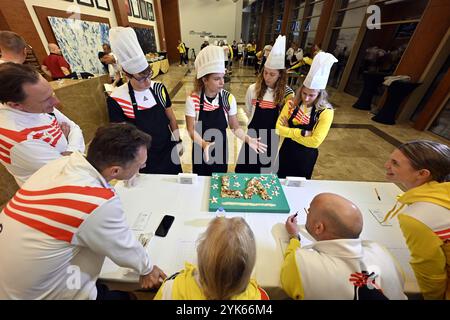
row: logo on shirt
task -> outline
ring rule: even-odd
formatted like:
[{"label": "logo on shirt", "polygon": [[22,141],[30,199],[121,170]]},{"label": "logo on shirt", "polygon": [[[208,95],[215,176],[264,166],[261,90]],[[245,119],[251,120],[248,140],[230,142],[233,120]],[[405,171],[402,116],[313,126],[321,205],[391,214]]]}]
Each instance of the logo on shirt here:
[{"label": "logo on shirt", "polygon": [[144,95],[143,101],[147,101],[149,99],[145,96]]}]

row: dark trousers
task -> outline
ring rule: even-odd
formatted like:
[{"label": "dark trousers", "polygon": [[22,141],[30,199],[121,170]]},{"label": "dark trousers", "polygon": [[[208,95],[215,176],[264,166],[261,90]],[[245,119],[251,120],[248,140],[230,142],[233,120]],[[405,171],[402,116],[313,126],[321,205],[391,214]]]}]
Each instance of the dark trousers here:
[{"label": "dark trousers", "polygon": [[184,62],[187,66],[188,63],[187,54],[183,53],[180,53],[180,64],[181,66]]},{"label": "dark trousers", "polygon": [[97,281],[96,284],[97,292],[97,296],[96,300],[136,300],[136,298],[133,293],[123,291],[115,290],[109,290],[109,288],[105,285]]}]

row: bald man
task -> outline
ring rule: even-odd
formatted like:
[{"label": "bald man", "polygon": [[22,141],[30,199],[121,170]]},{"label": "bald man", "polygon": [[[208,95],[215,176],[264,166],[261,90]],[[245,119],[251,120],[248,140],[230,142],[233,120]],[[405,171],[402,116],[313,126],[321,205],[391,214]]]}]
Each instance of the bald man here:
[{"label": "bald man", "polygon": [[312,300],[321,299],[357,300],[362,299],[407,299],[403,291],[404,285],[403,272],[390,254],[387,249],[374,242],[358,239],[363,227],[363,220],[360,210],[350,201],[338,195],[329,193],[323,193],[316,196],[312,201],[309,208],[305,227],[308,232],[316,241],[312,245],[301,247],[301,242],[296,215],[289,216],[286,222],[286,229],[291,239],[285,254],[281,275],[282,287],[291,298]]},{"label": "bald man", "polygon": [[53,80],[57,80],[63,78],[71,73],[69,64],[68,63],[61,54],[61,50],[57,45],[53,43],[48,43],[48,47],[50,54],[45,58],[42,66],[41,67],[42,71]]},{"label": "bald man", "polygon": [[25,62],[27,54],[27,48],[28,46],[25,41],[21,36],[16,33],[9,31],[0,31],[0,48],[1,54],[0,63],[8,62],[12,62],[22,64]]}]

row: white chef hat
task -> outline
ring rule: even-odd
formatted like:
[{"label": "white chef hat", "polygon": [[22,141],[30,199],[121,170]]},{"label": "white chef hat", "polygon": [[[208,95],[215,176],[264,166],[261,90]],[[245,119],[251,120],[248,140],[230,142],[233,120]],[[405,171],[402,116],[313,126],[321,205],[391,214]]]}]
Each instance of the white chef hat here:
[{"label": "white chef hat", "polygon": [[209,36],[205,36],[204,39],[204,41],[208,41],[209,43]]},{"label": "white chef hat", "polygon": [[320,52],[316,54],[313,60],[310,70],[303,83],[303,85],[310,89],[325,89],[327,84],[330,73],[331,68],[334,63],[338,61],[332,54],[324,52]]},{"label": "white chef hat", "polygon": [[284,36],[279,35],[276,40],[275,43],[271,49],[270,53],[265,64],[265,67],[272,69],[285,69],[285,55],[286,37]]},{"label": "white chef hat", "polygon": [[112,27],[109,32],[109,38],[111,46],[112,52],[118,57],[118,62],[127,73],[134,74],[139,73],[143,71],[148,67],[148,63],[143,52],[141,47],[137,39],[136,33],[132,28],[128,27]]},{"label": "white chef hat", "polygon": [[225,59],[224,55],[224,51],[221,47],[213,45],[209,45],[200,51],[195,60],[195,68],[197,72],[197,80],[204,76],[208,74],[215,73],[225,73],[224,60]]}]

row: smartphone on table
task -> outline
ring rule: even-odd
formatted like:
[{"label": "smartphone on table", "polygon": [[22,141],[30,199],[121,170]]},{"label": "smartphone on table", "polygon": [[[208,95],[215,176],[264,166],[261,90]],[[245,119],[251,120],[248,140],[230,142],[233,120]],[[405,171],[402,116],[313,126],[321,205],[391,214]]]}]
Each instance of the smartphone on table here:
[{"label": "smartphone on table", "polygon": [[155,235],[162,237],[165,237],[167,234],[174,220],[174,216],[168,215],[164,215],[164,216],[161,222],[155,232]]}]

